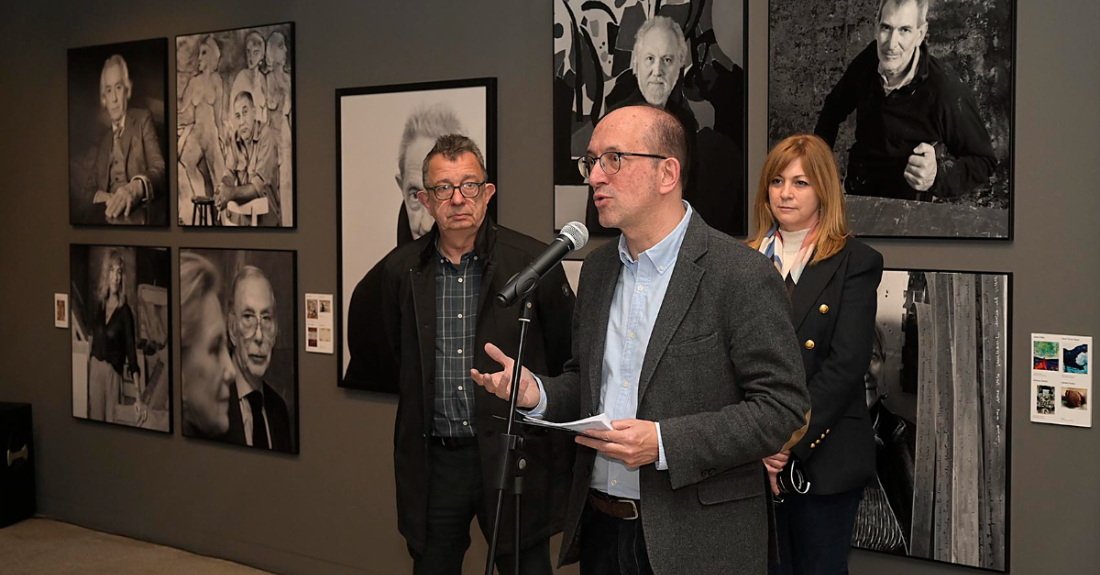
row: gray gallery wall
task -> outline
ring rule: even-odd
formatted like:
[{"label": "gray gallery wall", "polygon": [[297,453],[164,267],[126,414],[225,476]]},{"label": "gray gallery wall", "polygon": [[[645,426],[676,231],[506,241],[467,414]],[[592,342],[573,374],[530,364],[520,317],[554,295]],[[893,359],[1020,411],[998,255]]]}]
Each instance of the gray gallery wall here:
[{"label": "gray gallery wall", "polygon": [[[551,238],[551,3],[547,0],[316,2],[99,0],[0,3],[0,301],[5,305],[0,340],[0,399],[34,404],[40,513],[62,520],[294,574],[405,573],[411,565],[396,529],[391,444],[395,402],[389,397],[346,391],[335,387],[336,357],[300,353],[301,455],[290,458],[180,437],[176,384],[176,434],[167,436],[76,420],[70,416],[69,334],[51,326],[52,294],[68,287],[68,245],[73,242],[290,249],[299,251],[299,292],[333,293],[337,287],[334,92],[335,88],[486,76],[499,77],[499,194],[501,223],[547,240]],[[1020,0],[1018,34],[1015,238],[1013,242],[873,241],[890,266],[1013,271],[1010,560],[1012,573],[1053,575],[1100,572],[1100,431],[1029,424],[1029,332],[1100,335],[1100,306],[1097,302],[1100,198],[1094,187],[1100,180],[1100,36],[1089,31],[1100,18],[1100,3],[1071,0]],[[298,230],[232,234],[218,231],[75,229],[67,224],[66,48],[277,22],[297,22]],[[757,173],[766,154],[767,0],[752,0],[750,7],[750,174]],[[961,568],[854,551],[852,573],[936,574],[970,572]],[[476,543],[466,573],[477,573],[484,546]]]}]

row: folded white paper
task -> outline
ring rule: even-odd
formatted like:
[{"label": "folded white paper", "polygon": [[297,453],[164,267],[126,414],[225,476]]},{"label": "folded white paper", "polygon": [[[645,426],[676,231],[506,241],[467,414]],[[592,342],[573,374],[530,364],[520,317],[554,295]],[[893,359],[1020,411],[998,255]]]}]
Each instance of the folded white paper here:
[{"label": "folded white paper", "polygon": [[613,430],[610,419],[604,412],[598,415],[584,419],[568,422],[561,423],[551,422],[536,418],[532,418],[524,415],[521,421],[526,424],[556,429],[566,430],[578,433],[582,433],[589,430],[596,430],[609,431]]}]

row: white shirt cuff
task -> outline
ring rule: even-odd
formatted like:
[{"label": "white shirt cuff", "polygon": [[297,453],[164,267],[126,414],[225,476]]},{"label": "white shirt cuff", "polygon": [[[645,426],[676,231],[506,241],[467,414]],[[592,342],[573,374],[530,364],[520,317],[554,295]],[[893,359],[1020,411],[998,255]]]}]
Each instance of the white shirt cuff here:
[{"label": "white shirt cuff", "polygon": [[541,379],[536,375],[532,374],[539,388],[540,398],[538,404],[532,409],[528,411],[518,408],[516,410],[532,418],[541,418],[545,413],[547,409],[547,397]]},{"label": "white shirt cuff", "polygon": [[661,432],[660,424],[659,422],[655,422],[658,437],[659,451],[659,456],[658,460],[655,464],[657,470],[667,470],[668,468]]}]

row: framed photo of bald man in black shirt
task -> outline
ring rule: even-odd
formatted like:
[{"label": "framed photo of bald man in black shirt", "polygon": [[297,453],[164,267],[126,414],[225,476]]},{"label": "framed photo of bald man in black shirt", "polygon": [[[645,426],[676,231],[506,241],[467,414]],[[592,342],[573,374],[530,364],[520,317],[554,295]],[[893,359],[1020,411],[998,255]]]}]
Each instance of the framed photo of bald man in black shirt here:
[{"label": "framed photo of bald man in black shirt", "polygon": [[[686,0],[678,2],[654,2],[647,0],[555,0],[553,32],[554,98],[554,194],[555,230],[574,220],[584,221],[592,235],[613,235],[619,232],[601,226],[587,181],[577,168],[596,124],[607,112],[629,105],[646,104],[668,110],[685,126],[688,136],[689,156],[683,196],[710,226],[735,237],[747,235],[746,182],[746,106],[747,3],[743,0]],[[639,152],[661,153],[652,149]]]},{"label": "framed photo of bald man in black shirt", "polygon": [[889,237],[1008,240],[1012,239],[1015,54],[1015,0],[814,0],[795,3],[771,0],[769,18],[769,146],[795,133],[816,133],[833,147],[844,184],[850,227],[860,237]]}]

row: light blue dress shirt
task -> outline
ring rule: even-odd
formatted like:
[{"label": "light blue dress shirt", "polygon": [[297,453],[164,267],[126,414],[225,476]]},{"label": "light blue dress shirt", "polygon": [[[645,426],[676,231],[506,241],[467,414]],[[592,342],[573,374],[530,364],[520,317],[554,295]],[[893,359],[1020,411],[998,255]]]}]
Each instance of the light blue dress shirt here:
[{"label": "light blue dress shirt", "polygon": [[[686,213],[675,229],[657,244],[632,259],[624,236],[620,236],[618,247],[623,267],[616,284],[610,311],[603,358],[599,412],[604,413],[612,420],[636,418],[638,403],[638,385],[646,350],[677,260],[693,210],[685,200]],[[590,480],[592,487],[616,497],[640,499],[639,473],[637,468],[629,468],[619,460],[598,453]],[[660,455],[655,467],[660,470],[668,469],[659,424],[656,423]],[[538,381],[541,396],[539,404],[528,415],[537,416],[543,414],[546,408],[546,397],[542,390],[542,382]]]}]

